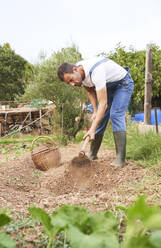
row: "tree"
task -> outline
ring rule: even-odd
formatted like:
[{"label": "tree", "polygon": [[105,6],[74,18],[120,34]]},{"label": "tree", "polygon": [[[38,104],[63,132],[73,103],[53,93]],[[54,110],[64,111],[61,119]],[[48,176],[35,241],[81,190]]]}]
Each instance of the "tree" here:
[{"label": "tree", "polygon": [[76,135],[76,130],[78,130],[78,124],[76,124],[75,119],[76,116],[81,116],[80,121],[83,125],[82,117],[83,119],[83,113],[81,109],[82,104],[81,103],[81,99],[87,98],[84,93],[84,89],[80,88],[74,88],[61,82],[58,78],[57,73],[57,69],[60,64],[64,62],[70,62],[75,64],[78,61],[82,59],[81,55],[75,45],[70,46],[72,47],[63,48],[59,51],[52,54],[50,58],[44,60],[40,63],[35,66],[34,78],[32,82],[28,86],[25,91],[25,93],[21,100],[31,100],[35,98],[46,99],[54,102],[57,108],[56,109],[58,114],[57,117],[57,121],[61,127],[62,123],[62,113],[63,115],[63,122],[64,132],[69,138]]},{"label": "tree", "polygon": [[0,100],[7,101],[13,101],[17,95],[22,95],[24,92],[25,87],[28,80],[32,75],[32,66],[23,58],[15,53],[10,47],[9,43],[6,43],[2,46],[0,46]]},{"label": "tree", "polygon": [[[132,95],[131,105],[133,114],[136,110],[143,110],[144,108],[144,98],[145,76],[145,58],[146,52],[145,50],[137,51],[132,47],[127,51],[127,49],[119,43],[116,47],[114,51],[112,51],[109,53],[101,53],[105,56],[109,57],[122,66],[126,67],[127,65],[130,69],[130,72],[132,77],[134,80],[134,91]],[[152,102],[152,106],[155,106],[160,107],[161,105],[161,51],[157,45],[153,44],[152,59],[152,71],[153,83]]]}]

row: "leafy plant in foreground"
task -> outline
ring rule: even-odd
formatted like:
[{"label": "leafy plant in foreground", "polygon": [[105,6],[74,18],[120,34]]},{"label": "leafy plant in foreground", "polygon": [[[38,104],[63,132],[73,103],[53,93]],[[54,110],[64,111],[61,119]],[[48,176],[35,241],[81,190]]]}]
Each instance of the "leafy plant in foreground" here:
[{"label": "leafy plant in foreground", "polygon": [[118,248],[119,246],[117,234],[117,230],[118,224],[116,219],[113,214],[109,211],[99,212],[95,214],[90,213],[84,208],[80,206],[70,206],[64,205],[55,212],[53,212],[53,217],[52,221],[56,224],[60,221],[65,223],[63,224],[66,225],[66,230],[67,236],[70,241],[72,248],[81,248],[85,247],[92,248]]},{"label": "leafy plant in foreground", "polygon": [[29,212],[42,223],[49,238],[49,243],[47,247],[51,247],[53,240],[60,231],[64,230],[66,231],[66,235],[70,242],[72,248],[81,248],[85,247],[90,248],[119,248],[119,245],[117,235],[117,230],[118,224],[116,219],[110,211],[101,212],[94,214],[89,213],[86,209],[80,206],[72,206],[64,205],[57,210],[53,212],[52,216],[50,216],[43,210],[39,208],[33,207],[29,207]]},{"label": "leafy plant in foreground", "polygon": [[161,247],[161,212],[159,207],[155,206],[152,207],[146,204],[144,197],[140,197],[135,203],[134,205],[129,207],[125,210],[126,214],[126,231],[124,235],[122,245],[121,243],[121,248],[157,248]]},{"label": "leafy plant in foreground", "polygon": [[62,230],[60,226],[56,227],[52,224],[52,219],[49,214],[46,213],[43,209],[32,206],[29,209],[30,214],[41,223],[44,227],[46,233],[49,238],[49,242],[47,248],[53,247],[52,246],[54,242],[54,239],[58,233]]},{"label": "leafy plant in foreground", "polygon": [[118,223],[117,219],[112,212],[108,211],[99,212],[95,214],[92,214],[85,209],[84,207],[80,206],[75,206],[65,205],[61,207],[57,210],[53,212],[51,216],[47,214],[44,210],[34,207],[30,207],[29,210],[33,217],[37,219],[42,223],[49,238],[48,248],[53,246],[54,241],[55,237],[62,231],[64,231],[66,235],[66,239],[69,240],[71,248],[142,248],[161,248],[161,212],[159,207],[155,206],[149,206],[145,201],[144,197],[140,197],[133,205],[127,208],[119,207],[125,214],[124,233],[121,235],[123,236],[119,244],[118,231]]},{"label": "leafy plant in foreground", "polygon": [[[6,233],[0,232],[0,247],[3,248],[14,248],[16,244],[14,240],[12,240],[10,236],[5,234]],[[1,227],[7,224],[11,221],[10,217],[5,214],[6,213],[1,213],[0,216],[0,227]]]}]

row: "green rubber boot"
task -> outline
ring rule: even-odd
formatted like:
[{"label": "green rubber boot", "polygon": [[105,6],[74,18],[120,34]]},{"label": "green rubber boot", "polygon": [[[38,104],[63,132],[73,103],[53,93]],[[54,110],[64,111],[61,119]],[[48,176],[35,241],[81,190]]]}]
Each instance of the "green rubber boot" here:
[{"label": "green rubber boot", "polygon": [[115,131],[117,132],[113,132],[115,145],[116,151],[116,158],[111,164],[112,166],[119,167],[124,167],[126,164],[125,160],[126,152],[126,131]]},{"label": "green rubber boot", "polygon": [[90,150],[88,156],[91,160],[96,160],[98,158],[97,155],[99,149],[101,145],[103,137],[103,134],[97,134],[96,133],[95,138],[91,143],[90,146]]}]

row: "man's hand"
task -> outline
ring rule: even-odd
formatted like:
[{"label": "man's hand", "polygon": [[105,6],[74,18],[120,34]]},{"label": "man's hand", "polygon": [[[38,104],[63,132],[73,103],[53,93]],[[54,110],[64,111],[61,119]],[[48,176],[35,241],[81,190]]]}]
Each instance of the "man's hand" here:
[{"label": "man's hand", "polygon": [[88,135],[90,139],[88,140],[93,141],[95,138],[95,132],[90,129],[89,130],[84,136],[83,139],[87,139],[86,138]]}]

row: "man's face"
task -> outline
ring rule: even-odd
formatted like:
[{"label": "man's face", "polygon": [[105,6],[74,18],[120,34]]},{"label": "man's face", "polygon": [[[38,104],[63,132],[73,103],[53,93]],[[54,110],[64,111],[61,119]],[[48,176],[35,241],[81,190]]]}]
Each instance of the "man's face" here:
[{"label": "man's face", "polygon": [[64,73],[64,81],[65,83],[70,85],[72,86],[76,86],[80,87],[82,84],[83,79],[80,71],[78,67],[74,67],[73,69],[73,73]]}]

